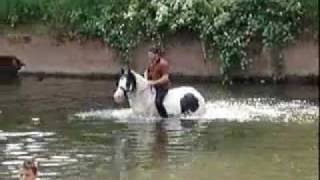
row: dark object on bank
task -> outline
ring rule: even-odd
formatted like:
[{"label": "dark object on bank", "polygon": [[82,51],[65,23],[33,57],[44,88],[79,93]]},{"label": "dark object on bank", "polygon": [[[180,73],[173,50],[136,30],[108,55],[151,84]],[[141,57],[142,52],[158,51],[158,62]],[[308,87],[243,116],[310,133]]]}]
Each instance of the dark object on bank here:
[{"label": "dark object on bank", "polygon": [[20,61],[16,56],[4,56],[0,55],[0,77],[16,77],[18,73],[18,72],[25,64]]}]

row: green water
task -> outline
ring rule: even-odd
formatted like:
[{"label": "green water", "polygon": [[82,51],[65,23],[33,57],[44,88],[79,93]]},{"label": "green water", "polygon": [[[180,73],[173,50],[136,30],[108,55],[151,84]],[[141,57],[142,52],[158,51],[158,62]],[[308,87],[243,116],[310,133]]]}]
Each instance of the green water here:
[{"label": "green water", "polygon": [[201,91],[207,100],[207,114],[197,119],[171,119],[165,120],[128,115],[127,105],[120,106],[113,103],[112,96],[115,85],[114,81],[67,79],[57,79],[51,78],[38,81],[34,78],[23,78],[18,81],[6,82],[1,82],[0,87],[0,179],[16,179],[18,167],[24,159],[35,157],[40,164],[40,179],[87,180],[165,180],[169,179],[178,180],[265,180],[313,180],[318,179],[318,112],[318,86],[258,85],[238,85],[230,87],[222,87],[218,85],[202,84],[191,84]]}]

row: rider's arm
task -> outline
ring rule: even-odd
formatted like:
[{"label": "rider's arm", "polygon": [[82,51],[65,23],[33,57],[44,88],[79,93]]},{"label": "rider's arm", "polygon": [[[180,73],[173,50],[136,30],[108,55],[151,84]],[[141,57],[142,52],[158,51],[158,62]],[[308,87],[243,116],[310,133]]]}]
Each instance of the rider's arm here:
[{"label": "rider's arm", "polygon": [[152,81],[150,81],[150,85],[158,85],[167,83],[169,80],[169,75],[167,74],[166,74],[162,75],[162,77],[160,79]]}]

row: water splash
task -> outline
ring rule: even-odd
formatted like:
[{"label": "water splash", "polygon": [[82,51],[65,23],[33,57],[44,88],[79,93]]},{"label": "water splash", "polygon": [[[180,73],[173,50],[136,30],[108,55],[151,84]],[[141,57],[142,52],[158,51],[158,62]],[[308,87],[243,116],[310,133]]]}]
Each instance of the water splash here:
[{"label": "water splash", "polygon": [[116,109],[98,110],[94,110],[86,112],[81,112],[74,115],[71,117],[76,117],[76,119],[84,120],[97,119],[103,120],[108,119],[114,120],[117,122],[123,122],[125,123],[129,121],[138,123],[141,122],[145,123],[146,122],[153,122],[162,118],[151,116],[146,116],[138,115],[133,112],[131,108],[125,108],[123,109]]},{"label": "water splash", "polygon": [[86,112],[81,112],[74,115],[74,116],[79,118],[83,120],[94,118],[97,119],[127,119],[133,116],[134,114],[130,108],[126,108],[124,109],[117,109],[99,110],[94,110]]},{"label": "water splash", "polygon": [[307,118],[310,117],[319,117],[319,107],[315,105],[310,104],[305,101],[301,100],[295,100],[287,102],[285,101],[276,101],[276,99],[252,98],[253,99],[239,100],[230,100],[226,101],[224,100],[212,102],[207,103],[207,110],[204,116],[198,118],[210,120],[211,119],[222,119],[241,122],[248,121],[257,121],[266,120],[278,122],[285,122],[297,120],[299,119],[296,117],[299,117],[307,121],[316,119],[318,118]]},{"label": "water splash", "polygon": [[[210,121],[221,119],[228,121],[236,121],[240,122],[255,121],[260,121],[264,120],[276,122],[292,122],[292,121],[300,123],[307,122],[314,122],[319,116],[319,105],[314,105],[303,100],[280,101],[273,98],[251,98],[247,99],[233,99],[213,101],[206,102],[206,114],[199,116],[183,116],[178,118],[180,118],[193,120]],[[81,112],[74,115],[77,119],[85,120],[92,119],[110,119],[122,122],[137,121],[141,120],[152,122],[158,119],[157,117],[144,117],[135,115],[130,108],[125,109],[116,109],[100,110],[85,112]]]}]

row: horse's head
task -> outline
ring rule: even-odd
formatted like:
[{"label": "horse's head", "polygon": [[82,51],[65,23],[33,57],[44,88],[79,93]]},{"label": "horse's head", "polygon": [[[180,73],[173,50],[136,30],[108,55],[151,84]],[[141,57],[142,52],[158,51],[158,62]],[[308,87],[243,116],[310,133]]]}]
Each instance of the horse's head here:
[{"label": "horse's head", "polygon": [[135,91],[136,89],[137,84],[135,75],[134,74],[130,69],[123,69],[122,67],[120,74],[120,75],[117,81],[117,88],[114,94],[114,99],[116,103],[120,103],[123,102],[128,95],[129,94]]}]

